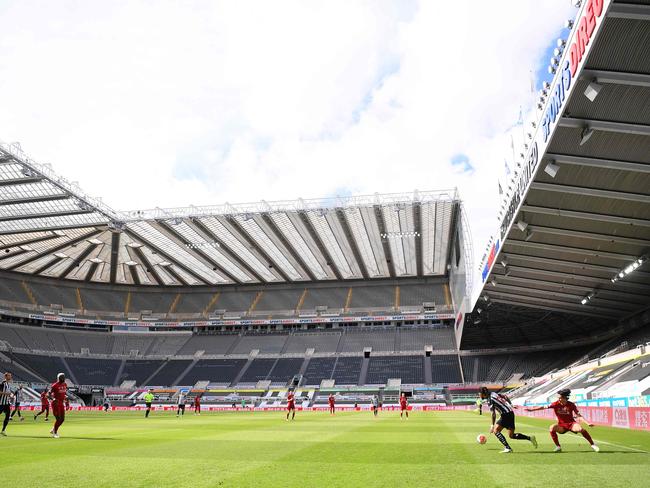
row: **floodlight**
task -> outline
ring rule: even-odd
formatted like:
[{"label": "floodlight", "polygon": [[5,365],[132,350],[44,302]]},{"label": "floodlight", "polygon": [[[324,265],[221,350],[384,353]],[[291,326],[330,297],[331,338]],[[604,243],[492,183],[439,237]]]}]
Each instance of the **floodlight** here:
[{"label": "floodlight", "polygon": [[[573,28],[574,24],[574,20],[570,19],[565,22],[565,28],[569,29],[570,30]],[[562,39],[558,39],[558,44],[560,41],[564,41]]]},{"label": "floodlight", "polygon": [[547,164],[544,170],[547,174],[553,178],[555,178],[556,175],[560,168],[558,165],[551,162]]},{"label": "floodlight", "polygon": [[493,278],[491,281],[491,284],[495,287],[497,286],[497,282],[496,279]]},{"label": "floodlight", "polygon": [[554,74],[556,73],[556,69],[551,64],[549,67],[548,65],[548,70],[549,74]]},{"label": "floodlight", "polygon": [[517,227],[523,232],[527,229],[528,225],[529,224],[522,220],[519,220],[517,223]]},{"label": "floodlight", "polygon": [[563,48],[557,47],[556,47],[553,52],[553,53],[555,57],[559,57],[561,56],[563,52]]},{"label": "floodlight", "polygon": [[580,146],[584,145],[592,136],[595,130],[587,126],[585,126],[582,131],[581,133],[581,137],[580,142],[579,141]]},{"label": "floodlight", "polygon": [[601,89],[602,89],[602,85],[592,81],[593,82],[590,82],[586,89],[585,88],[584,94],[592,103],[598,95]]}]

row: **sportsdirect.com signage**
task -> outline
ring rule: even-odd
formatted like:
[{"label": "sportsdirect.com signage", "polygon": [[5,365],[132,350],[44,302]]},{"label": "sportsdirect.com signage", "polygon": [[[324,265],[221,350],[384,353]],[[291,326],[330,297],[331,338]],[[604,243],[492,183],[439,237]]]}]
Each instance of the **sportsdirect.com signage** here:
[{"label": "sportsdirect.com signage", "polygon": [[[361,323],[394,321],[449,320],[456,318],[454,314],[438,314],[403,314],[387,315],[353,316],[323,317],[283,319],[230,319],[195,321],[125,321],[77,318],[73,317],[65,317],[54,315],[28,314],[28,318],[55,322],[85,325],[144,327],[166,327],[170,328],[187,327],[230,326],[271,325],[283,325],[341,323]],[[8,315],[21,315],[16,312],[0,311]]]},{"label": "sportsdirect.com signage", "polygon": [[[575,23],[562,58],[559,64],[559,69],[552,83],[548,100],[532,141],[520,174],[514,183],[514,190],[513,195],[507,205],[505,214],[501,222],[499,232],[502,243],[513,224],[529,188],[539,167],[540,162],[547,148],[550,139],[569,97],[576,85],[574,81],[582,68],[590,50],[594,44],[594,39],[601,27],[611,0],[587,0],[583,4]],[[482,271],[482,281],[485,282],[496,259],[491,251],[483,260]]]}]

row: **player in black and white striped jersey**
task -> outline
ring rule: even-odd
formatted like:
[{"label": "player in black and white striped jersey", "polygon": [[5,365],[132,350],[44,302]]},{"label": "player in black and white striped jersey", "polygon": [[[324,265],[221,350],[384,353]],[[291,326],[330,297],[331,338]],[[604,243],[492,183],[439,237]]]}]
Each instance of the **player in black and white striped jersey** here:
[{"label": "player in black and white striped jersey", "polygon": [[[492,413],[492,424],[490,430],[504,446],[502,453],[511,453],[512,449],[502,433],[503,428],[507,430],[510,439],[521,440],[526,440],[532,443],[535,448],[537,448],[536,436],[529,436],[519,433],[515,433],[515,420],[514,407],[507,396],[497,393],[489,391],[487,387],[481,387],[480,392],[481,399],[487,403]],[[496,421],[496,414],[498,411],[500,418]]]},{"label": "player in black and white striped jersey", "polygon": [[11,410],[11,406],[13,395],[10,384],[12,380],[12,374],[8,372],[4,373],[4,378],[2,382],[0,382],[0,413],[5,415],[3,422],[2,430],[0,433],[1,436],[6,436],[6,428],[9,422]]}]

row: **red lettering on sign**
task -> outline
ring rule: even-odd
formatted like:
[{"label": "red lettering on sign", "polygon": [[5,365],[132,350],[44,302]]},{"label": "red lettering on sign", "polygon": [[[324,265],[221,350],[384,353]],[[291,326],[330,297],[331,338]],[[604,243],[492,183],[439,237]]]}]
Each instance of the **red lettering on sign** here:
[{"label": "red lettering on sign", "polygon": [[586,19],[586,30],[588,38],[592,37],[596,24],[596,19],[593,7],[593,0],[590,0],[587,5],[584,18]]}]

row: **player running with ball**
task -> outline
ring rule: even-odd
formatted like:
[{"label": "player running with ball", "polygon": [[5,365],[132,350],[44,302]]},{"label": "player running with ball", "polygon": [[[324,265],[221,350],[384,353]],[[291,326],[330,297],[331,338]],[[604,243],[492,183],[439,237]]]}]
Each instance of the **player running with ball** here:
[{"label": "player running with ball", "polygon": [[598,453],[600,449],[594,442],[588,431],[583,428],[580,422],[586,423],[589,427],[593,427],[593,424],[588,423],[580,414],[575,404],[569,401],[571,391],[568,389],[564,389],[558,392],[558,400],[550,405],[528,408],[525,410],[529,412],[547,409],[553,409],[559,422],[551,426],[549,430],[555,446],[554,452],[561,452],[561,447],[557,434],[563,434],[567,432],[571,432],[577,434],[579,433],[590,443],[591,449]]},{"label": "player running with ball", "polygon": [[[508,397],[494,392],[490,392],[487,387],[481,387],[480,392],[481,399],[486,400],[492,413],[492,424],[490,430],[504,446],[504,450],[500,453],[511,453],[512,449],[502,432],[503,428],[507,430],[510,439],[521,440],[526,440],[532,443],[535,448],[537,448],[536,436],[529,436],[519,433],[515,433],[515,419],[514,408]],[[498,410],[500,418],[496,421],[496,414]]]}]

